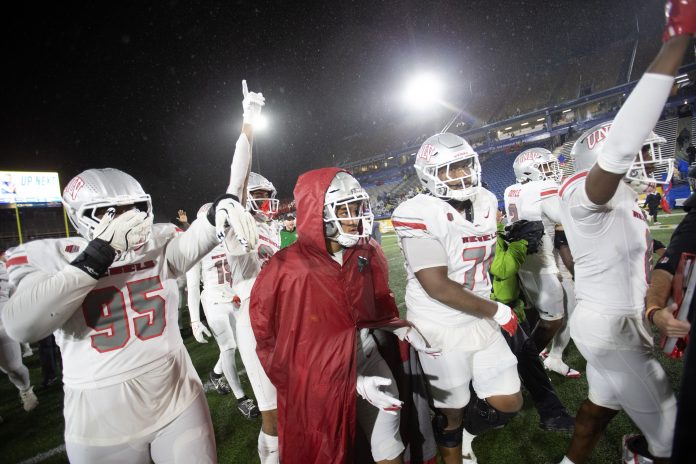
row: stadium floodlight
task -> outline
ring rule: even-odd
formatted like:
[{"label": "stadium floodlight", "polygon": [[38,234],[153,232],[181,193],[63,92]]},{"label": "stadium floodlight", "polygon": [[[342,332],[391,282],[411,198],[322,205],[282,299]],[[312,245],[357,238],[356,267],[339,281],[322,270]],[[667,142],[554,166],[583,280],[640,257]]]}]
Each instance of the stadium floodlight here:
[{"label": "stadium floodlight", "polygon": [[512,128],[512,126],[508,127],[507,127],[502,130],[507,130],[505,131],[510,130],[512,129]]},{"label": "stadium floodlight", "polygon": [[546,121],[545,120],[545,118],[541,117],[543,118],[540,118],[535,121],[540,122]]},{"label": "stadium floodlight", "polygon": [[530,123],[528,122],[523,122],[525,123],[522,123],[519,125],[523,127],[528,125]]},{"label": "stadium floodlight", "polygon": [[415,76],[406,84],[403,95],[404,101],[410,106],[421,108],[424,106],[431,106],[432,104],[441,102],[442,83],[438,77],[432,74],[426,73]]},{"label": "stadium floodlight", "polygon": [[259,132],[263,132],[267,129],[269,124],[269,120],[266,114],[261,114],[258,118],[254,124],[254,130]]},{"label": "stadium floodlight", "polygon": [[562,113],[566,113],[572,111],[572,108],[570,108],[563,110]]}]

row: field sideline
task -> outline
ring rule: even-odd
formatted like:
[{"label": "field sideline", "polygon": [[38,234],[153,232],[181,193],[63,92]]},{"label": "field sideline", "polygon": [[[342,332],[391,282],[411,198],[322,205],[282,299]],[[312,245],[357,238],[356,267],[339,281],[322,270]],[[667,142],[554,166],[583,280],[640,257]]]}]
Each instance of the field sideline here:
[{"label": "field sideline", "polygon": [[[22,410],[16,390],[4,375],[0,377],[0,415],[5,420],[0,425],[0,463],[66,463],[68,458],[60,448],[63,444],[62,389],[58,387],[46,390],[40,389],[41,375],[36,348],[35,355],[23,360],[31,372],[31,377],[41,404],[30,414]],[[529,396],[525,393],[525,404],[520,414],[503,429],[489,433],[475,440],[474,449],[481,463],[531,464],[556,463],[560,460],[569,442],[570,434],[544,432],[538,426],[539,418]],[[223,463],[258,463],[256,443],[261,420],[246,421],[236,410],[236,402],[232,395],[222,396],[210,390],[207,397],[215,427],[219,461]],[[637,431],[625,414],[621,412],[612,422],[605,436],[599,443],[590,462],[600,464],[620,462],[621,435]],[[199,344],[194,340],[188,327],[188,312],[182,315],[182,335],[198,373],[205,383],[219,353],[215,343]],[[391,286],[399,303],[399,308],[404,311],[403,298],[405,283],[405,272],[395,236],[388,234],[383,236],[382,245],[389,262]],[[587,395],[586,379],[567,380],[553,373],[549,376],[570,413],[574,413]],[[683,218],[683,214],[663,215],[659,219],[663,226],[652,227],[653,236],[667,244],[676,224]],[[659,354],[659,358],[667,370],[673,387],[677,390],[682,365]],[[585,362],[571,343],[564,359],[571,365],[584,373]],[[245,377],[241,378],[248,396],[252,392]]]}]

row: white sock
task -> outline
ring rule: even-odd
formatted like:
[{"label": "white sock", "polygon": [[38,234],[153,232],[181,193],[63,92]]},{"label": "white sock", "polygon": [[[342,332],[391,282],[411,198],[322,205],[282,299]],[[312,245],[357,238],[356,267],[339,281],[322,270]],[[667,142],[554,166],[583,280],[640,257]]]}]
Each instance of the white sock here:
[{"label": "white sock", "polygon": [[259,434],[258,443],[258,450],[261,464],[278,464],[279,460],[278,437],[269,435],[265,433],[261,430]]},{"label": "white sock", "polygon": [[222,369],[234,395],[237,400],[245,396],[237,371],[235,356],[236,349],[230,349],[221,353]]},{"label": "white sock", "polygon": [[462,433],[462,455],[473,455],[472,445],[473,441],[476,436],[468,432],[465,427],[462,427],[463,432]]},{"label": "white sock", "polygon": [[575,464],[566,456],[564,456],[563,460],[558,464]]},{"label": "white sock", "polygon": [[219,376],[219,375],[223,374],[222,365],[222,353],[219,357],[217,362],[213,370],[214,373]]}]

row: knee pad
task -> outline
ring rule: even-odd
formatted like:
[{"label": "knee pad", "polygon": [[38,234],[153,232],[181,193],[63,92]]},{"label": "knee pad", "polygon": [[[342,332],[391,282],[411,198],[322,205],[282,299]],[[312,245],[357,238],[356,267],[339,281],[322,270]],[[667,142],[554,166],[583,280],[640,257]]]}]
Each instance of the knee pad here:
[{"label": "knee pad", "polygon": [[448,423],[447,417],[443,414],[437,411],[436,414],[432,421],[434,436],[437,445],[447,448],[455,448],[461,445],[462,441],[462,431],[461,426],[451,430],[444,430]]},{"label": "knee pad", "polygon": [[463,425],[466,430],[473,435],[479,435],[489,430],[501,428],[507,424],[511,419],[517,415],[517,412],[511,413],[499,411],[490,405],[485,399],[481,399],[473,396],[472,399],[465,409]]}]

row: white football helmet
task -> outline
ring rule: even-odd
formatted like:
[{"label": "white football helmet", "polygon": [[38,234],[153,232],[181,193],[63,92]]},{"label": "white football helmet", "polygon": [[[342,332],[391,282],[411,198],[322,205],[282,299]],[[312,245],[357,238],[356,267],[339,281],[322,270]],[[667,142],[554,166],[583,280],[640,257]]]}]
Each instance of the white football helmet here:
[{"label": "white football helmet", "polygon": [[[250,172],[247,185],[247,209],[254,215],[265,221],[275,218],[278,213],[279,201],[276,197],[277,192],[273,184],[263,176],[257,173]],[[251,193],[255,191],[265,191],[269,192],[269,198],[255,200]]]},{"label": "white football helmet", "polygon": [[[655,190],[656,184],[669,184],[673,173],[673,159],[662,155],[661,145],[667,143],[665,139],[651,131],[644,142],[642,150],[638,153],[629,170],[624,177],[624,181],[639,194]],[[593,127],[584,133],[574,144],[570,154],[574,162],[575,172],[591,169],[604,145],[613,121],[609,121]],[[649,150],[650,158],[645,156]]]},{"label": "white football helmet", "polygon": [[148,216],[152,216],[152,205],[150,195],[144,192],[139,182],[125,172],[112,168],[89,169],[76,176],[68,183],[63,192],[62,201],[72,225],[82,237],[92,241],[95,228],[101,220],[97,214],[98,210],[110,207],[130,205],[135,205],[138,210],[147,212]]},{"label": "white football helmet", "polygon": [[530,148],[520,153],[516,158],[513,164],[513,168],[517,182],[548,180],[552,180],[557,183],[560,183],[562,176],[562,172],[557,158],[550,151],[543,148]]},{"label": "white football helmet", "polygon": [[200,207],[197,213],[197,218],[207,217],[208,211],[209,211],[213,204],[212,202],[204,204]]},{"label": "white football helmet", "polygon": [[[341,171],[336,174],[327,190],[325,195],[323,221],[325,234],[328,239],[335,241],[345,247],[355,246],[361,238],[367,238],[371,235],[374,218],[370,208],[369,196],[356,179],[347,172]],[[358,221],[357,230],[348,232],[344,231],[343,221]],[[355,207],[351,208],[354,203]]]},{"label": "white football helmet", "polygon": [[[421,146],[416,156],[415,167],[416,172],[422,184],[431,194],[444,199],[451,199],[461,201],[471,198],[477,194],[480,188],[481,168],[477,154],[466,140],[454,134],[448,133],[439,133],[428,138]],[[461,175],[452,177],[449,171],[457,172]],[[462,169],[452,169],[457,167]]]}]

